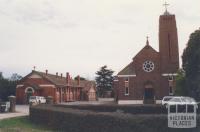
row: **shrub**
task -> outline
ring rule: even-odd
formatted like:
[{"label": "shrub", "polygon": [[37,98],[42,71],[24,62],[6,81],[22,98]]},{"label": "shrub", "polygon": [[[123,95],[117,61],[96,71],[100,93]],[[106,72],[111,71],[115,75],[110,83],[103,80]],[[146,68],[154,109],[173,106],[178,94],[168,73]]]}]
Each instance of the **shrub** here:
[{"label": "shrub", "polygon": [[[37,123],[46,125],[57,130],[65,131],[70,132],[134,132],[132,131],[140,132],[142,131],[147,132],[145,131],[152,132],[185,132],[189,130],[187,129],[171,129],[167,127],[167,115],[165,114],[138,114],[124,113],[119,111],[111,112],[107,112],[93,111],[80,109],[70,108],[70,106],[63,107],[59,106],[49,105],[39,105],[30,108],[30,117],[31,121]],[[192,132],[193,131],[199,131],[200,127],[199,126],[195,129],[188,129]],[[198,118],[198,120],[198,125],[200,122]],[[111,108],[115,107],[117,106],[113,106]]]}]

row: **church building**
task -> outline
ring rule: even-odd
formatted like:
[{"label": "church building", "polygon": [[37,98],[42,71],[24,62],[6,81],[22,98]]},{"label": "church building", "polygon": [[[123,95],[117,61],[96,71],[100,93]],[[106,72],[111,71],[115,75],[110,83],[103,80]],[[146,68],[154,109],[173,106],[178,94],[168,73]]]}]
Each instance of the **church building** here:
[{"label": "church building", "polygon": [[153,104],[160,103],[163,97],[173,95],[175,90],[175,80],[176,74],[179,68],[179,58],[178,39],[176,23],[176,19],[174,14],[170,14],[167,10],[163,13],[165,14],[160,15],[159,22],[159,51],[157,51],[151,47],[147,38],[146,44],[132,60],[127,66],[118,73],[114,81],[115,97],[116,101],[120,104]]}]

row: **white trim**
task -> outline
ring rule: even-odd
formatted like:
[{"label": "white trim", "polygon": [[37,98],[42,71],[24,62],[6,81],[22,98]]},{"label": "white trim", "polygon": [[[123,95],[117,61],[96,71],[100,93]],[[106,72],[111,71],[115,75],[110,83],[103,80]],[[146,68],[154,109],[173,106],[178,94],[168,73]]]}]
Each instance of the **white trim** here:
[{"label": "white trim", "polygon": [[[128,96],[129,96],[129,87],[125,87],[125,94],[123,95]],[[128,89],[128,92],[126,94],[126,89]]]},{"label": "white trim", "polygon": [[119,77],[136,77],[136,75],[116,75]]},{"label": "white trim", "polygon": [[175,73],[163,73],[162,76],[177,76],[179,74]]},{"label": "white trim", "polygon": [[23,85],[17,85],[16,88],[19,88],[25,86]]},{"label": "white trim", "polygon": [[27,93],[27,90],[30,89],[33,91],[34,94],[35,90],[31,87],[27,87],[25,90],[25,93]]},{"label": "white trim", "polygon": [[143,104],[143,100],[118,100],[118,104]]},{"label": "white trim", "polygon": [[[118,102],[116,103],[121,104],[143,104],[143,100],[118,100]],[[156,100],[156,104],[161,104],[161,101],[163,100]]]},{"label": "white trim", "polygon": [[162,102],[162,100],[156,100],[156,104],[161,104]]},{"label": "white trim", "polygon": [[47,84],[42,84],[38,86],[43,87],[51,87],[55,88],[55,85]]},{"label": "white trim", "polygon": [[116,82],[120,80],[114,80]]}]

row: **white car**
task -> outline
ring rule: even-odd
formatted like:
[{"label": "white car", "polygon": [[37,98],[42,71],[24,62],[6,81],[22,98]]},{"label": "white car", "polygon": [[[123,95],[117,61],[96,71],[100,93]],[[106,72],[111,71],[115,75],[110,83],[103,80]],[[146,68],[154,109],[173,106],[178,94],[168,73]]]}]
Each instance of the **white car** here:
[{"label": "white car", "polygon": [[167,105],[169,101],[170,100],[175,97],[177,96],[166,96],[164,97],[163,98],[161,102],[162,105]]},{"label": "white car", "polygon": [[194,99],[190,97],[180,96],[165,96],[162,101],[162,105],[166,106],[168,104],[172,104],[170,105],[175,104],[197,104],[195,100]]},{"label": "white car", "polygon": [[35,103],[39,104],[42,103],[46,103],[46,101],[45,97],[41,96],[30,96],[29,101],[29,103]]}]

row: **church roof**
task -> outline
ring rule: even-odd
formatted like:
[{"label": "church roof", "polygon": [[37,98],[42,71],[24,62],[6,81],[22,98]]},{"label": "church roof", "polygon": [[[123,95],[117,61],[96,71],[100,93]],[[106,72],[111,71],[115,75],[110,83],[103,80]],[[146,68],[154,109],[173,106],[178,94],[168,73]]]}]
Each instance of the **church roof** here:
[{"label": "church roof", "polygon": [[[135,69],[132,64],[134,62],[131,62],[131,63],[127,65],[124,69],[119,72],[118,75],[136,75]],[[156,50],[149,45],[148,37],[147,36],[147,40],[146,44],[138,53],[133,59],[133,60],[138,56],[141,54],[142,54],[146,53],[147,49],[149,52],[149,49],[151,53],[152,52],[158,53]]]},{"label": "church roof", "polygon": [[134,59],[134,58],[138,56],[138,55],[143,54],[143,53],[145,50],[149,50],[153,52],[158,53],[153,47],[148,44],[144,46],[138,53],[135,57],[133,57],[133,61]]},{"label": "church roof", "polygon": [[133,68],[131,64],[133,63],[131,63],[129,64],[122,70],[117,74],[120,75],[135,75],[136,73],[135,74],[135,69]]}]

